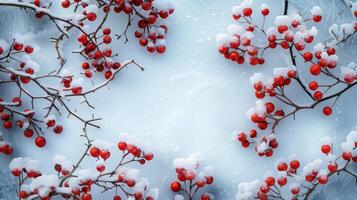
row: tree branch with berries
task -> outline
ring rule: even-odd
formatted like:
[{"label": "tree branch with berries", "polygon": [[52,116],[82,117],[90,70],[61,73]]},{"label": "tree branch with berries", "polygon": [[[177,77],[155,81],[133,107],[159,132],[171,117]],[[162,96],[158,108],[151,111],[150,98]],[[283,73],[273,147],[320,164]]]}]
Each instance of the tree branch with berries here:
[{"label": "tree branch with berries", "polygon": [[323,153],[323,157],[307,163],[301,168],[301,162],[294,154],[288,158],[284,158],[277,160],[276,165],[277,172],[275,173],[268,172],[263,180],[257,180],[250,182],[244,182],[239,185],[239,191],[236,196],[236,200],[244,200],[257,199],[262,200],[273,199],[288,200],[286,199],[299,200],[309,200],[318,190],[318,189],[329,183],[329,180],[341,174],[348,176],[357,181],[357,172],[353,170],[357,162],[357,131],[352,131],[347,136],[345,141],[341,143],[342,153],[336,152],[336,146],[333,146],[332,140],[328,137],[323,138],[321,141],[321,152]]},{"label": "tree branch with berries", "polygon": [[[92,200],[91,192],[95,187],[99,189],[104,193],[110,190],[116,190],[112,200],[130,199],[137,200],[145,199],[150,200],[158,199],[159,190],[155,188],[149,188],[149,183],[147,179],[140,176],[140,170],[127,166],[132,163],[137,163],[143,165],[147,162],[152,160],[153,156],[150,145],[133,135],[125,134],[120,134],[117,146],[110,142],[90,139],[85,126],[83,136],[86,142],[84,151],[78,161],[74,164],[61,155],[54,155],[52,162],[54,169],[54,173],[49,175],[42,174],[41,165],[40,161],[29,158],[18,157],[13,159],[9,165],[11,171],[14,177],[18,177],[18,195],[19,199],[40,199],[45,200],[60,196],[65,199],[73,199]],[[108,161],[114,151],[116,147],[122,155],[117,161],[117,165],[112,169],[107,168]],[[95,159],[94,165],[87,168],[82,166],[83,160]]]},{"label": "tree branch with berries", "polygon": [[213,176],[214,170],[213,166],[207,166],[203,168],[203,169],[199,171],[200,161],[200,156],[197,154],[192,154],[186,158],[176,158],[173,162],[176,172],[177,176],[177,180],[171,182],[170,187],[171,191],[175,193],[180,193],[175,195],[174,199],[177,200],[185,200],[183,199],[191,200],[199,198],[202,200],[209,200],[213,199],[213,195],[206,192],[199,194],[202,190],[210,186],[213,182]]},{"label": "tree branch with berries", "polygon": [[[135,33],[141,46],[145,46],[149,52],[157,52],[161,54],[166,51],[165,36],[168,30],[165,21],[174,10],[171,4],[163,1],[159,2],[152,0],[136,0],[132,1],[120,0],[97,0],[90,3],[80,0],[60,0],[60,7],[70,13],[65,15],[58,15],[52,10],[53,4],[45,0],[16,1],[0,0],[0,6],[28,11],[29,16],[33,15],[37,18],[43,18],[53,23],[59,32],[59,36],[50,36],[51,42],[53,42],[59,66],[52,66],[56,69],[45,74],[40,72],[41,63],[31,56],[38,53],[33,44],[28,44],[22,36],[17,34],[14,38],[6,39],[0,39],[0,73],[1,79],[0,84],[10,91],[18,91],[16,96],[11,99],[0,97],[0,114],[5,129],[13,129],[15,124],[22,130],[25,137],[31,138],[36,134],[35,142],[36,146],[41,148],[46,145],[45,136],[50,129],[57,134],[63,133],[63,127],[59,122],[60,116],[74,117],[86,126],[99,127],[95,122],[102,119],[94,117],[92,113],[92,118],[86,119],[79,115],[76,109],[72,109],[70,101],[78,99],[90,108],[95,109],[90,102],[88,96],[107,86],[116,76],[123,69],[131,65],[137,66],[141,70],[145,69],[133,59],[126,61],[119,61],[118,54],[113,52],[113,34],[119,39],[124,34],[128,42],[127,32],[135,19],[138,23],[138,29]],[[77,41],[81,47],[71,52],[79,54],[83,61],[79,67],[84,70],[80,75],[72,73],[73,69],[66,67],[67,60],[62,50],[62,42],[66,39],[70,40],[70,31],[78,34]],[[107,26],[109,16],[123,14],[128,16],[128,22],[123,33],[119,34],[112,33],[111,28]],[[6,141],[4,135],[0,135],[0,153],[11,154],[14,150],[10,143]],[[105,80],[94,81],[95,74],[103,73]]]},{"label": "tree branch with berries", "polygon": [[[256,128],[251,129],[248,133],[244,132],[238,133],[237,140],[246,148],[253,144],[258,155],[270,157],[279,145],[275,136],[278,125],[287,118],[294,117],[300,110],[311,110],[322,104],[330,104],[323,107],[322,111],[324,115],[328,116],[332,114],[333,107],[339,98],[357,85],[357,66],[353,61],[345,66],[341,66],[335,47],[343,44],[357,33],[357,22],[352,22],[339,25],[335,24],[328,29],[331,38],[324,41],[318,41],[318,29],[313,25],[323,20],[322,8],[316,6],[310,9],[310,16],[305,17],[296,12],[288,13],[289,3],[285,1],[283,15],[275,17],[274,26],[267,28],[266,18],[270,16],[270,10],[266,4],[262,4],[258,15],[262,17],[261,24],[253,17],[252,0],[245,0],[239,5],[233,7],[233,17],[240,25],[233,24],[228,27],[228,34],[217,34],[218,51],[226,58],[238,64],[247,63],[252,66],[265,64],[264,53],[269,50],[280,49],[286,57],[286,66],[273,68],[273,77],[266,77],[261,73],[255,73],[250,79],[254,89],[257,100],[256,105],[247,112],[249,119],[263,132],[260,138]],[[294,92],[299,90],[310,102],[306,104],[300,104],[291,92],[291,88]],[[311,66],[307,72],[315,79],[307,84],[302,75],[305,71],[300,61]],[[349,1],[344,1],[352,11],[353,17],[357,17],[357,4]],[[264,38],[265,42],[254,41],[258,37]],[[340,68],[340,73],[335,70]]]}]

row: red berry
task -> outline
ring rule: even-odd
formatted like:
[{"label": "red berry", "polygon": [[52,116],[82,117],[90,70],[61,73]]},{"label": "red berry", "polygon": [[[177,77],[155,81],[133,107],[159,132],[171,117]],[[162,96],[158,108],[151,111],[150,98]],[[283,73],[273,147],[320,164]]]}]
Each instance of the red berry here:
[{"label": "red berry", "polygon": [[293,169],[298,169],[300,166],[300,162],[297,160],[292,160],[290,163],[290,167]]},{"label": "red berry", "polygon": [[314,22],[320,22],[322,20],[322,16],[320,15],[314,15],[312,19],[313,19]]},{"label": "red berry", "polygon": [[159,54],[162,54],[166,51],[166,47],[164,45],[160,45],[156,47],[156,49]]},{"label": "red berry", "polygon": [[81,200],[92,200],[92,198],[91,194],[87,193],[84,193],[81,198]]},{"label": "red berry", "polygon": [[106,45],[107,44],[111,43],[112,40],[110,36],[108,35],[106,35],[103,37],[103,41]]},{"label": "red berry", "polygon": [[329,163],[328,167],[329,171],[333,173],[334,172],[336,172],[338,168],[338,164],[336,162],[333,162]]},{"label": "red berry", "polygon": [[269,15],[269,9],[267,8],[265,8],[261,10],[262,15],[267,16],[265,15]]},{"label": "red berry", "polygon": [[144,158],[149,161],[153,159],[154,155],[151,153],[145,153]]},{"label": "red berry", "polygon": [[46,144],[46,139],[42,136],[37,136],[35,140],[35,145],[40,148],[44,147]]},{"label": "red berry", "polygon": [[331,146],[327,144],[325,144],[321,146],[321,151],[326,154],[330,153],[331,151]]},{"label": "red berry", "polygon": [[126,150],[127,146],[127,143],[123,142],[119,142],[118,145],[119,150],[123,150],[122,151]]},{"label": "red berry", "polygon": [[113,200],[119,200],[123,199],[119,196],[117,195],[113,197]]},{"label": "red berry", "polygon": [[273,103],[269,102],[265,103],[266,108],[266,112],[268,113],[272,113],[275,109],[275,107]]},{"label": "red berry", "polygon": [[243,15],[248,17],[251,16],[253,11],[252,12],[252,8],[244,8],[243,11]]},{"label": "red berry", "polygon": [[275,183],[275,178],[273,177],[267,177],[265,181],[268,186],[273,186]]},{"label": "red berry", "polygon": [[310,52],[305,52],[303,55],[305,61],[308,62],[306,61],[311,61],[313,57],[313,54]]},{"label": "red berry", "polygon": [[24,131],[24,136],[29,138],[32,137],[34,133],[32,129],[27,129],[25,130]]},{"label": "red berry", "polygon": [[101,150],[100,152],[100,156],[103,160],[107,160],[110,156],[111,155],[110,151],[106,150]]},{"label": "red berry", "polygon": [[319,65],[315,64],[313,64],[312,66],[311,64],[310,71],[311,74],[316,76],[320,74],[321,72],[321,67]]},{"label": "red berry", "polygon": [[321,184],[326,184],[328,181],[328,176],[326,175],[322,175],[318,176],[318,182]]},{"label": "red berry", "polygon": [[322,92],[318,91],[317,90],[314,94],[315,101],[316,99],[317,101],[322,99],[323,95]]},{"label": "red berry", "polygon": [[171,183],[170,187],[173,192],[179,192],[181,190],[181,186],[179,182],[175,181]]},{"label": "red berry", "polygon": [[249,132],[249,136],[252,138],[255,138],[257,135],[257,131],[255,129],[251,129]]},{"label": "red berry", "polygon": [[344,160],[348,161],[351,160],[352,156],[352,153],[350,152],[343,152],[342,156]]},{"label": "red berry", "polygon": [[105,35],[109,35],[111,33],[111,29],[109,28],[104,28],[103,31],[104,36]]},{"label": "red berry", "polygon": [[61,4],[63,8],[68,8],[70,5],[70,1],[68,0],[62,0]]},{"label": "red berry", "polygon": [[110,71],[106,71],[108,72],[104,72],[106,73],[104,74],[106,79],[108,80],[114,77],[112,77],[113,75],[114,74]]},{"label": "red berry", "polygon": [[277,181],[280,186],[282,186],[286,185],[287,181],[287,178],[286,177],[282,177],[277,180]]},{"label": "red berry", "polygon": [[26,46],[25,47],[25,51],[27,54],[31,54],[33,51],[34,50],[33,47],[32,47],[28,45]]},{"label": "red berry", "polygon": [[323,113],[327,116],[331,115],[332,113],[332,108],[329,106],[325,106],[323,109]]},{"label": "red berry", "polygon": [[12,122],[10,121],[5,121],[3,124],[4,128],[7,129],[11,129],[12,127]]},{"label": "red berry", "polygon": [[92,147],[90,150],[90,155],[93,157],[98,157],[100,154],[100,149],[99,149],[96,147]]},{"label": "red berry", "polygon": [[316,90],[319,86],[317,82],[315,81],[313,81],[309,83],[309,86],[310,90]]},{"label": "red berry", "polygon": [[53,130],[56,134],[60,134],[63,130],[63,127],[60,125],[56,125]]},{"label": "red berry", "polygon": [[282,163],[279,163],[277,167],[278,171],[287,171],[288,167],[288,165],[284,162],[280,162]]},{"label": "red berry", "polygon": [[95,21],[97,17],[95,13],[88,13],[87,15],[87,19],[90,21]]}]

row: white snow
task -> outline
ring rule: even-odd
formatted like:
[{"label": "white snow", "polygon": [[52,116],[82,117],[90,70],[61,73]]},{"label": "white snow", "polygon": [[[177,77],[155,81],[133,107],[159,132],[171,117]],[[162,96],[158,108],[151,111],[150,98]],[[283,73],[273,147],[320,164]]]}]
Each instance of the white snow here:
[{"label": "white snow", "polygon": [[321,16],[323,12],[322,13],[322,9],[318,6],[314,6],[310,11],[310,13],[314,16]]}]

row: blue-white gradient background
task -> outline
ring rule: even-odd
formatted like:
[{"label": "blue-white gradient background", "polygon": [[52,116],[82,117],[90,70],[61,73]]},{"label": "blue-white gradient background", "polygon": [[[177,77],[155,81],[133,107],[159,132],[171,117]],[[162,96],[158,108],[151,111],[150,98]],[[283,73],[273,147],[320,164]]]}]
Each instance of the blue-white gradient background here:
[{"label": "blue-white gradient background", "polygon": [[[217,51],[215,36],[221,32],[226,32],[226,27],[234,22],[231,16],[231,8],[242,0],[171,0],[175,5],[175,13],[169,18],[168,51],[162,56],[148,54],[145,49],[139,46],[132,33],[134,27],[130,29],[129,41],[125,46],[123,40],[114,42],[122,60],[133,58],[147,69],[143,73],[133,66],[123,70],[107,88],[90,96],[91,102],[95,107],[95,111],[83,105],[76,108],[84,116],[88,116],[92,113],[103,118],[100,129],[90,129],[91,137],[103,140],[116,141],[118,133],[125,132],[138,135],[158,148],[154,160],[145,167],[138,166],[142,169],[142,175],[148,177],[152,187],[160,188],[160,199],[169,200],[173,198],[168,186],[175,175],[172,165],[173,158],[186,156],[194,152],[200,152],[203,158],[202,165],[213,164],[216,170],[214,186],[210,188],[217,200],[233,200],[240,182],[261,178],[268,171],[274,171],[274,159],[288,156],[293,153],[301,157],[302,161],[310,161],[320,156],[319,141],[323,136],[330,136],[338,143],[344,140],[348,132],[357,128],[357,88],[353,89],[340,98],[331,117],[326,117],[321,114],[321,105],[312,111],[302,111],[298,113],[295,120],[290,119],[282,122],[277,131],[279,147],[272,158],[258,158],[253,150],[244,150],[233,139],[234,134],[241,130],[246,130],[252,126],[246,116],[246,111],[255,104],[254,93],[248,79],[254,72],[261,71],[268,75],[272,73],[274,67],[286,66],[283,51],[277,50],[266,54],[266,65],[252,68],[248,65],[238,65],[225,60]],[[33,19],[23,11],[4,8],[0,8],[0,37],[9,40],[14,33],[20,33],[40,47],[40,52],[35,54],[35,58],[41,65],[42,73],[56,66],[56,56],[49,38],[57,35],[57,30],[49,21]],[[24,138],[20,132],[8,136],[15,145],[15,155],[28,156],[42,160],[47,171],[52,173],[51,156],[61,153],[73,161],[77,160],[84,147],[84,140],[79,137],[83,125],[74,119],[61,119],[66,129],[60,137],[48,133],[48,145],[43,149],[36,148],[31,140]],[[315,5],[321,6],[325,13],[324,23],[318,25],[319,31],[318,41],[328,38],[326,31],[331,24],[351,21],[349,10],[341,16],[336,13],[343,7],[339,0],[292,0],[288,10],[298,9],[301,13],[307,13],[309,8]],[[313,199],[346,200],[357,199],[357,190],[355,180],[340,176]],[[7,164],[11,159],[0,154],[0,199],[8,200],[16,199],[9,190],[15,190],[14,186],[7,176],[8,170]],[[65,40],[63,50],[68,61],[65,66],[79,72],[81,57],[70,52],[79,47],[75,41],[78,33],[72,33],[72,40]],[[352,61],[357,61],[357,44],[354,39],[337,51],[343,65]],[[271,16],[281,15],[283,11],[283,0],[256,0],[255,7],[259,8],[260,2],[267,3],[271,9]],[[108,23],[120,34],[126,23],[126,17],[114,15]],[[292,86],[290,92],[292,96],[302,102],[307,101],[299,90]],[[95,199],[111,199],[113,194],[95,192]],[[303,74],[307,66],[299,62],[297,68]],[[11,91],[1,88],[1,95]],[[53,0],[55,7],[59,5],[60,0]],[[266,22],[271,25],[273,21],[273,16]],[[87,166],[94,166],[91,161],[84,164]],[[306,82],[312,77],[305,74]],[[54,7],[54,12],[63,12]]]}]

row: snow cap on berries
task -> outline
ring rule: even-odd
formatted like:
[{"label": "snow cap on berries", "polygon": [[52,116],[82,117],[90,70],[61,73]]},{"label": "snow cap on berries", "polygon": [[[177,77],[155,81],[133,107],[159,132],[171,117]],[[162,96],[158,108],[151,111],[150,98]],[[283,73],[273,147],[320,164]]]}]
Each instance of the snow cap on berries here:
[{"label": "snow cap on berries", "polygon": [[217,35],[216,38],[216,42],[218,46],[225,45],[223,46],[228,46],[230,42],[230,38],[227,34],[221,33]]},{"label": "snow cap on berries", "polygon": [[346,137],[346,141],[350,141],[357,142],[357,131],[351,131]]},{"label": "snow cap on berries", "polygon": [[39,71],[40,67],[40,65],[31,59],[30,56],[26,55],[24,55],[23,54],[22,59],[21,61],[25,64],[25,68],[27,69],[30,68],[34,70],[34,72],[35,72]]},{"label": "snow cap on berries", "polygon": [[254,198],[256,194],[259,189],[259,188],[262,184],[262,181],[258,180],[255,180],[251,182],[243,182],[238,185],[238,190],[239,190],[236,196],[236,200],[249,200],[254,199]]},{"label": "snow cap on berries", "polygon": [[329,145],[332,144],[332,140],[329,136],[325,136],[327,137],[323,137],[320,141],[321,146],[322,145],[327,144]]},{"label": "snow cap on berries", "polygon": [[60,73],[60,76],[64,77],[68,77],[73,75],[72,74],[70,70],[66,68],[63,68]]},{"label": "snow cap on berries", "polygon": [[134,192],[141,192],[143,193],[148,187],[149,189],[149,180],[148,182],[147,178],[141,177],[140,178],[136,183],[133,189]]},{"label": "snow cap on berries", "polygon": [[261,4],[260,8],[263,9],[269,9],[268,5],[263,3],[264,4]]},{"label": "snow cap on berries", "polygon": [[251,85],[252,83],[253,85],[260,82],[263,83],[264,77],[265,76],[261,73],[254,73],[250,78]]},{"label": "snow cap on berries", "polygon": [[310,12],[313,16],[317,16],[315,15],[320,16],[323,14],[322,9],[318,6],[314,6],[310,11]]},{"label": "snow cap on berries", "polygon": [[283,16],[278,16],[275,18],[275,22],[273,22],[277,25],[285,25],[289,26],[291,22],[291,18],[290,17],[286,15],[281,15]]},{"label": "snow cap on berries", "polygon": [[122,142],[127,142],[125,143],[134,145],[139,148],[143,151],[147,153],[150,152],[152,152],[154,149],[149,143],[144,141],[140,138],[138,136],[126,133],[121,133],[119,136],[119,141]]},{"label": "snow cap on berries", "polygon": [[195,154],[191,154],[189,157],[185,158],[176,158],[173,162],[173,166],[176,168],[182,168],[188,170],[194,171],[198,168],[200,160],[200,155],[196,153]]},{"label": "snow cap on berries", "polygon": [[323,160],[319,159],[317,159],[311,162],[306,164],[303,168],[303,174],[306,174],[304,175],[311,173],[313,171],[319,171],[321,168],[323,164]]},{"label": "snow cap on berries", "polygon": [[21,169],[25,168],[26,164],[26,163],[29,159],[30,158],[16,157],[18,158],[14,158],[9,164],[9,166],[10,170]]},{"label": "snow cap on berries", "polygon": [[51,190],[51,188],[55,187],[56,188],[59,184],[59,180],[57,176],[53,175],[43,175],[38,177],[31,182],[29,186],[31,190],[38,190],[39,195],[42,197],[44,197],[48,195]]},{"label": "snow cap on berries", "polygon": [[253,0],[245,0],[239,5],[243,8],[251,8],[253,4]]},{"label": "snow cap on berries", "polygon": [[265,103],[261,100],[256,100],[256,104],[255,107],[251,108],[247,113],[248,119],[249,117],[249,120],[253,113],[254,114],[258,114],[258,116],[263,117],[265,116],[266,106],[265,108]]},{"label": "snow cap on berries", "polygon": [[96,5],[92,4],[91,4],[89,5],[85,8],[85,11],[88,13],[95,13],[95,15],[98,11],[98,7]]},{"label": "snow cap on berries", "polygon": [[202,169],[202,173],[206,176],[213,176],[214,172],[214,167],[212,165],[208,165],[210,166],[207,166]]},{"label": "snow cap on berries", "polygon": [[341,142],[341,147],[344,152],[352,152],[354,150],[355,146],[355,142],[351,141],[347,141],[342,143]]},{"label": "snow cap on berries", "polygon": [[238,25],[232,24],[231,23],[228,27],[228,33],[231,35],[242,35],[244,32],[244,28]]}]

